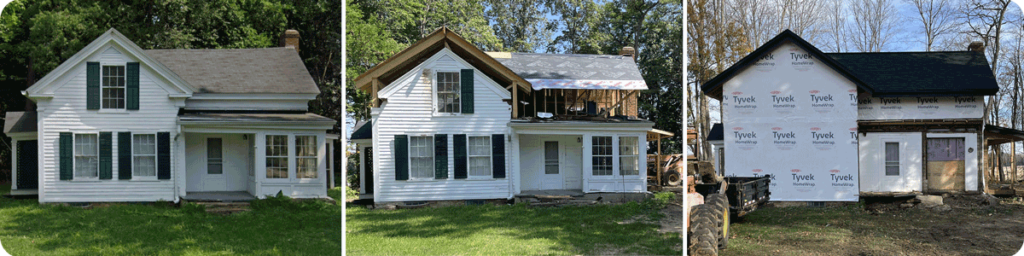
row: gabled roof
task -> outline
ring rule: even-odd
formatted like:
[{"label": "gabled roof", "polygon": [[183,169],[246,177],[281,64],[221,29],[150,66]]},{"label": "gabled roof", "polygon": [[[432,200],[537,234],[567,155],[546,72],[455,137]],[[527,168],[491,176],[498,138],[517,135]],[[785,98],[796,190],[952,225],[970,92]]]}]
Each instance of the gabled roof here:
[{"label": "gabled roof", "polygon": [[379,90],[383,88],[426,60],[442,49],[447,48],[452,51],[503,87],[516,83],[525,90],[530,91],[530,83],[517,75],[509,69],[455,33],[446,28],[442,27],[393,56],[369,69],[354,80],[355,88],[369,92],[374,78],[378,79],[381,83]]},{"label": "gabled roof", "polygon": [[709,132],[707,139],[709,141],[719,141],[724,140],[724,132],[723,127],[721,123],[714,123],[712,127]]},{"label": "gabled roof", "polygon": [[972,52],[901,52],[879,53],[823,53],[788,29],[781,33],[702,85],[701,89],[710,97],[721,99],[722,85],[761,57],[785,42],[791,42],[805,49],[816,58],[855,84],[862,91],[870,93],[875,97],[918,96],[992,95],[998,91],[998,86],[984,54]]},{"label": "gabled roof", "polygon": [[636,64],[631,56],[612,55],[576,54],[517,53],[498,52],[500,53],[488,53],[503,65],[533,84],[533,89],[544,89],[548,88],[565,89],[609,89],[646,90],[647,86]]},{"label": "gabled roof", "polygon": [[703,83],[701,88],[708,96],[720,100],[722,95],[722,85],[750,65],[754,63],[763,55],[770,52],[783,44],[787,42],[791,42],[806,50],[809,54],[851,81],[860,89],[872,92],[868,86],[843,66],[833,60],[809,43],[791,31],[787,29],[758,48],[713,78]]},{"label": "gabled roof", "polygon": [[354,127],[354,131],[348,140],[371,139],[372,137],[372,121],[361,121],[356,123]]},{"label": "gabled roof", "polygon": [[37,132],[37,112],[33,111],[25,112],[20,112],[10,111],[6,113],[3,132],[6,134],[26,132]]},{"label": "gabled roof", "polygon": [[278,48],[228,49],[170,49],[148,50],[144,52],[165,65],[196,88],[196,93],[283,93],[320,94],[319,90],[295,49],[279,47]]},{"label": "gabled roof", "polygon": [[999,88],[985,55],[979,52],[967,51],[958,51],[954,52],[899,52],[877,53],[827,53],[828,56],[837,61],[874,89],[873,96],[942,96],[965,95],[993,95],[997,93]]},{"label": "gabled roof", "polygon": [[45,92],[45,89],[55,85],[55,81],[63,76],[72,68],[84,61],[92,54],[102,49],[109,43],[113,44],[127,51],[125,54],[132,56],[138,59],[144,64],[169,81],[169,84],[179,91],[176,95],[172,93],[171,97],[189,97],[195,90],[195,88],[161,63],[147,55],[144,50],[113,28],[111,28],[74,55],[65,61],[34,84],[25,90],[26,96],[31,98],[36,97],[52,97],[52,92]]}]

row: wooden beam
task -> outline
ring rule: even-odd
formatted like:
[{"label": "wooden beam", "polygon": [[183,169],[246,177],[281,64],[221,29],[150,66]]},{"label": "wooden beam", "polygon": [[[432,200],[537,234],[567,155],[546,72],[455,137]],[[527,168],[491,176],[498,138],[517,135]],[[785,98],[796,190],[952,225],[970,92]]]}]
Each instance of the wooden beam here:
[{"label": "wooden beam", "polygon": [[[466,52],[477,58],[503,75],[513,81],[518,81],[517,85],[528,91],[533,90],[530,87],[532,84],[516,74],[508,68],[484,52],[479,50],[478,48],[453,32],[449,30],[450,31],[445,31],[446,37],[454,44],[466,50]],[[447,36],[447,34],[451,34],[453,36]]]},{"label": "wooden beam", "polygon": [[354,80],[355,88],[366,90],[372,79],[377,79],[385,73],[395,68],[429,48],[439,41],[444,40],[446,34],[443,29],[439,29],[426,37],[416,42],[412,45],[404,50],[373,67],[359,76]]},{"label": "wooden beam", "polygon": [[639,92],[639,90],[634,90],[628,94],[624,97],[621,98],[611,107],[608,109],[613,109],[619,106],[620,105],[627,99],[633,95]]},{"label": "wooden beam", "polygon": [[[1013,180],[1013,184],[1017,184],[1018,182],[1016,163],[1017,159],[1016,158],[1016,141],[1011,141],[1011,168]],[[1012,185],[1011,188],[1013,188]]]},{"label": "wooden beam", "polygon": [[662,159],[661,138],[661,134],[657,134],[657,138],[656,141],[657,145],[657,149],[656,168],[655,167],[656,173],[656,181],[659,186],[663,185],[662,184]]},{"label": "wooden beam", "polygon": [[378,78],[374,77],[372,80],[371,97],[371,107],[374,108],[379,107],[379,102],[378,93],[380,85],[380,82]]},{"label": "wooden beam", "polygon": [[518,96],[518,90],[516,86],[514,81],[511,86],[510,84],[509,90],[510,89],[512,93],[512,117],[513,119],[518,118],[518,106],[519,104],[517,94]]}]

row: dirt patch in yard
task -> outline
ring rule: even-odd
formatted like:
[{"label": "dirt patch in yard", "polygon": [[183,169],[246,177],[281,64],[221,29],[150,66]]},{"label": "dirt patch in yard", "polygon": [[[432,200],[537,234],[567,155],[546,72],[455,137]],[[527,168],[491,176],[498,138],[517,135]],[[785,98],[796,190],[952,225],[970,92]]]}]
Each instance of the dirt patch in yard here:
[{"label": "dirt patch in yard", "polygon": [[839,207],[818,208],[798,207],[760,209],[733,223],[729,249],[722,250],[721,255],[1012,255],[1021,249],[1024,239],[1024,203],[1019,199],[1002,199],[1000,205],[986,205],[973,196],[951,196],[943,198],[943,203],[950,208],[940,210],[916,206],[906,207],[897,202],[875,205],[861,204]]},{"label": "dirt patch in yard", "polygon": [[683,209],[681,204],[672,203],[667,206],[660,211],[665,216],[660,220],[660,224],[659,233],[666,233],[673,232],[682,234],[683,218]]}]

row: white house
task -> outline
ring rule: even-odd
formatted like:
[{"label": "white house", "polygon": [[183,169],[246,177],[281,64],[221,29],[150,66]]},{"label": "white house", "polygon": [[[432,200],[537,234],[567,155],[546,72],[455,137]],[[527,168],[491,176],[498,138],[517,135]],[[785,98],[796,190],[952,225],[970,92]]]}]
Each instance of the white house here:
[{"label": "white house", "polygon": [[727,175],[744,176],[772,175],[772,199],[779,201],[856,201],[862,196],[957,192],[978,193],[984,189],[982,149],[1010,138],[1024,138],[1021,132],[984,124],[984,97],[998,92],[998,87],[980,44],[974,44],[966,51],[920,52],[823,53],[787,29],[703,85],[702,90],[722,103],[722,124],[714,126],[708,138],[715,147],[716,167]]},{"label": "white house", "polygon": [[357,125],[351,139],[361,153],[361,197],[372,197],[377,203],[448,200],[507,199],[519,194],[551,192],[587,193],[606,192],[642,193],[647,191],[646,158],[648,133],[658,132],[652,122],[636,118],[637,93],[647,88],[635,63],[631,47],[622,55],[590,55],[483,52],[451,31],[443,27],[355,79],[355,87],[372,94],[371,120]]},{"label": "white house", "polygon": [[307,112],[307,103],[318,95],[319,91],[298,55],[298,32],[290,30],[283,35],[281,48],[243,49],[176,49],[144,50],[114,29],[110,29],[22,93],[38,106],[35,111],[8,112],[4,132],[13,140],[14,180],[12,194],[38,194],[39,202],[116,202],[197,199],[216,193],[252,198],[280,193],[297,198],[325,198],[328,184],[328,144],[331,137],[326,133],[337,121]]}]

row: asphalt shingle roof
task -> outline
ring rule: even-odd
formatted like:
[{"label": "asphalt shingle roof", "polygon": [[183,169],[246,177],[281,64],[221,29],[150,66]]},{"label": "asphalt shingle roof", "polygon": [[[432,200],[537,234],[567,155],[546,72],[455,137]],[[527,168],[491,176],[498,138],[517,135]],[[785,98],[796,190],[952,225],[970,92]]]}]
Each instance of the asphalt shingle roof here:
[{"label": "asphalt shingle roof", "polygon": [[372,122],[368,121],[361,121],[357,122],[353,129],[354,131],[349,139],[349,140],[368,139],[372,138]]},{"label": "asphalt shingle roof", "polygon": [[724,131],[721,123],[714,123],[709,133],[707,140],[712,141],[719,141],[724,140]]},{"label": "asphalt shingle roof", "polygon": [[511,58],[494,58],[524,79],[561,79],[584,80],[643,80],[638,68],[632,57],[617,55],[568,54],[525,53],[511,53]]},{"label": "asphalt shingle roof", "polygon": [[145,50],[146,54],[160,62],[197,89],[196,93],[306,93],[319,94],[319,90],[295,49],[289,48],[257,48],[253,49],[173,49]]},{"label": "asphalt shingle roof", "polygon": [[999,88],[984,54],[970,51],[957,51],[955,52],[893,52],[871,53],[827,53],[825,54],[838,62],[875,90],[875,95],[904,96],[949,95],[953,94],[966,95],[988,95],[995,94]]},{"label": "asphalt shingle roof", "polygon": [[16,112],[12,111],[6,113],[4,125],[4,133],[33,132],[37,132],[37,112]]}]

